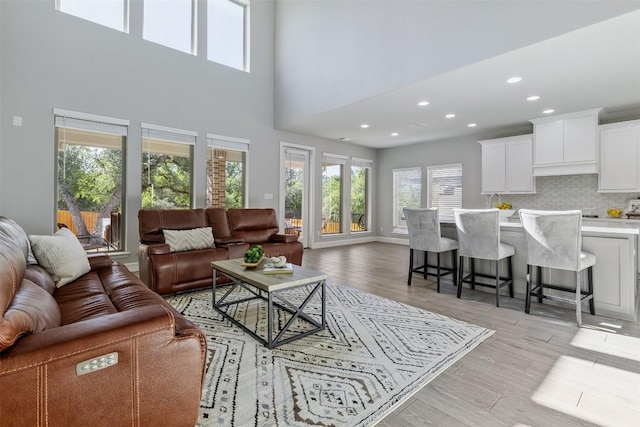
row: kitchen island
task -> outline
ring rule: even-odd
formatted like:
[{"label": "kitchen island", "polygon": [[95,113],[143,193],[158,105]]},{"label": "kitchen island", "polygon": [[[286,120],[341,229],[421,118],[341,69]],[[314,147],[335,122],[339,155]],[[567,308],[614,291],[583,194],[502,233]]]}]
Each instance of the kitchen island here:
[{"label": "kitchen island", "polygon": [[[609,224],[597,225],[587,225],[583,224],[582,228],[583,250],[596,256],[597,262],[593,269],[595,310],[597,315],[634,321],[638,321],[638,295],[637,278],[638,260],[636,253],[640,231],[637,227],[615,226]],[[501,227],[501,241],[515,247],[515,254],[513,258],[514,289],[515,297],[523,299],[523,311],[526,285],[527,266],[524,230],[519,222],[502,222]],[[575,273],[567,271],[543,269],[543,280],[548,283],[570,286],[575,286]],[[455,224],[444,221],[441,225],[443,237],[457,238]],[[495,269],[491,267],[492,262],[477,260],[475,269],[484,273],[495,274]],[[583,273],[582,286],[586,286],[586,269]],[[491,288],[477,287],[476,289],[494,292]],[[501,271],[506,271],[506,262],[502,260]],[[444,265],[449,262],[449,257],[443,257]],[[545,300],[545,304],[555,304],[558,302]],[[465,262],[465,275],[468,267]],[[545,293],[554,291],[545,289]],[[572,297],[564,292],[564,296]]]}]

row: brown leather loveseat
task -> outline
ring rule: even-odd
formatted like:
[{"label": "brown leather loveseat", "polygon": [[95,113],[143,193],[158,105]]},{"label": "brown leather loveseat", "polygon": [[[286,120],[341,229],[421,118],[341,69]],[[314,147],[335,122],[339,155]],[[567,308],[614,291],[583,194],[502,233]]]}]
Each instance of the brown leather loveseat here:
[{"label": "brown leather loveseat", "polygon": [[90,271],[64,285],[54,279],[41,265],[29,264],[29,240],[22,228],[12,220],[0,217],[0,426],[121,426],[128,425],[151,426],[192,426],[197,423],[207,349],[204,335],[193,323],[182,316],[122,265],[114,262],[106,254],[88,258]]},{"label": "brown leather loveseat", "polygon": [[[168,294],[212,285],[212,273],[210,262],[220,260],[242,258],[246,250],[255,245],[262,245],[267,255],[274,256],[284,255],[291,263],[302,265],[303,245],[298,240],[297,235],[278,234],[279,228],[275,210],[267,208],[228,209],[220,208],[207,208],[205,209],[143,209],[138,212],[140,245],[138,252],[139,270],[142,281],[159,294]],[[208,244],[194,245],[195,249],[177,250],[166,242],[166,232],[182,232],[190,230],[203,230],[214,235],[212,241]],[[218,275],[218,282],[223,282],[228,279],[222,275]],[[209,226],[212,230],[206,231]]]}]

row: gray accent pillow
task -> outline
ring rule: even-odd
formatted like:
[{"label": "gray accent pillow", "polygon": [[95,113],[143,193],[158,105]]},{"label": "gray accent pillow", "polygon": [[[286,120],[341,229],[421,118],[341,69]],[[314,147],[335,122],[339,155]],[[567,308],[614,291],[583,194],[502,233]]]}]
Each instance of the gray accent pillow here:
[{"label": "gray accent pillow", "polygon": [[61,228],[52,236],[43,236],[33,235],[29,236],[32,250],[35,257],[39,264],[51,275],[58,288],[63,286],[71,282],[86,273],[90,271],[91,267],[87,258],[87,254],[75,235],[67,228]]},{"label": "gray accent pillow", "polygon": [[163,230],[165,243],[169,245],[171,252],[178,252],[192,250],[212,248],[215,247],[214,243],[214,239],[212,231],[212,227],[203,227],[199,228],[184,230]]}]

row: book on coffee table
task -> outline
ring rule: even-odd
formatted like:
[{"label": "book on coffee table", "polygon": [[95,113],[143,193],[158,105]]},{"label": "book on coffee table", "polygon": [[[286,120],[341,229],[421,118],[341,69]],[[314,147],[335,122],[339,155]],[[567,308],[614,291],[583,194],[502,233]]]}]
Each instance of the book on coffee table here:
[{"label": "book on coffee table", "polygon": [[266,274],[292,274],[293,272],[293,268],[291,263],[286,263],[284,266],[280,267],[276,267],[272,265],[266,265],[263,269],[263,273]]}]

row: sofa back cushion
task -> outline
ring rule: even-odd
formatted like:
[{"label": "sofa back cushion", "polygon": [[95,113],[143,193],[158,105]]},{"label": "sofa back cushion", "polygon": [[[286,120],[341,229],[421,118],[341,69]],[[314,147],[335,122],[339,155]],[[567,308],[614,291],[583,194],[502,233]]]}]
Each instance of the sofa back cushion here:
[{"label": "sofa back cushion", "polygon": [[259,243],[268,241],[270,237],[278,233],[279,229],[275,210],[270,208],[248,208],[244,209],[228,209],[227,212],[230,227],[233,237],[242,238],[247,243]]},{"label": "sofa back cushion", "polygon": [[163,230],[167,229],[172,230],[182,230],[206,227],[208,226],[204,209],[143,209],[138,211],[139,237],[141,243],[165,243]]},{"label": "sofa back cushion", "polygon": [[4,314],[11,303],[23,279],[27,263],[28,249],[28,239],[26,234],[22,228],[12,220],[0,216],[0,317]]},{"label": "sofa back cushion", "polygon": [[216,208],[210,207],[205,210],[208,225],[212,227],[214,237],[217,239],[222,238],[227,238],[232,236],[229,226],[226,209],[224,208]]}]

